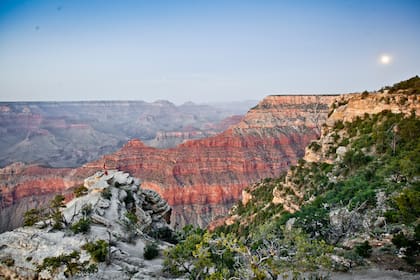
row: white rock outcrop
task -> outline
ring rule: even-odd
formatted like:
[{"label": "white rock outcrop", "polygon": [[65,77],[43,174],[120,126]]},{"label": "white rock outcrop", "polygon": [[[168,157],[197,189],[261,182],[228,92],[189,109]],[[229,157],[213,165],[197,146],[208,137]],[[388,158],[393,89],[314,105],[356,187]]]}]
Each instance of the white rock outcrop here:
[{"label": "white rock outcrop", "polygon": [[[71,254],[74,250],[80,253],[79,262],[96,263],[83,247],[86,243],[104,239],[108,244],[108,254],[106,262],[97,263],[98,268],[97,272],[88,274],[76,274],[73,279],[162,279],[162,258],[149,261],[144,259],[143,255],[144,247],[148,243],[156,240],[147,234],[162,230],[172,233],[172,229],[168,225],[171,209],[169,205],[155,191],[142,189],[140,185],[140,180],[120,171],[111,170],[106,173],[98,172],[84,181],[84,186],[89,190],[86,195],[73,199],[62,209],[63,221],[63,230],[53,230],[48,221],[39,224],[46,224],[46,228],[40,228],[33,226],[22,227],[0,235],[0,279],[9,277],[13,279],[66,279],[64,272],[67,268],[63,265],[54,271],[45,270],[37,271],[37,266],[41,264],[45,258]],[[85,233],[74,233],[70,227],[82,219],[90,219],[90,230]],[[165,242],[159,242],[160,250],[170,245]]]}]

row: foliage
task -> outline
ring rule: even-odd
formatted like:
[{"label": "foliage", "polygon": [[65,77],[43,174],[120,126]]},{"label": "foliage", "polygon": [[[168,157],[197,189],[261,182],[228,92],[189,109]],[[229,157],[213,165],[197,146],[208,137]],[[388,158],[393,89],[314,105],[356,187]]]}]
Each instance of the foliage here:
[{"label": "foliage", "polygon": [[[351,122],[336,122],[333,134],[343,136],[330,146],[332,153],[340,146],[346,146],[347,151],[341,160],[333,164],[301,162],[296,166],[291,167],[286,181],[284,176],[272,179],[265,179],[245,190],[253,196],[245,206],[240,201],[231,210],[232,215],[239,215],[239,219],[231,225],[219,227],[211,236],[210,241],[228,235],[239,240],[238,246],[243,246],[251,250],[264,250],[264,241],[273,240],[267,237],[280,228],[291,218],[296,218],[292,228],[302,229],[301,233],[308,242],[338,242],[337,231],[330,223],[330,210],[342,208],[363,215],[376,207],[378,192],[384,193],[390,210],[385,214],[389,223],[404,223],[410,228],[416,226],[416,233],[420,236],[420,226],[417,226],[420,208],[420,143],[420,120],[414,113],[407,116],[386,111],[377,114],[358,117]],[[292,214],[285,211],[282,205],[271,204],[274,189],[301,206],[300,210]],[[368,257],[371,252],[370,244],[365,242],[348,251],[356,265],[363,263],[363,257]],[[251,269],[254,279],[264,279],[273,272],[260,264],[258,269]],[[418,249],[413,241],[408,248],[407,256],[415,255]],[[240,268],[250,264],[241,254],[235,251],[235,256],[241,260]],[[283,234],[276,233],[278,239],[285,243]],[[303,198],[296,196],[296,190],[304,192]],[[292,247],[296,248],[297,241],[295,239]],[[282,264],[276,264],[277,272]],[[214,265],[214,261],[210,258],[209,263]],[[406,237],[412,241],[416,237]],[[219,278],[227,277],[225,273]],[[211,246],[204,244],[204,248]]]},{"label": "foliage", "polygon": [[64,200],[65,199],[63,195],[56,195],[50,203],[50,217],[52,221],[52,228],[56,230],[59,230],[63,228],[64,217],[63,216],[61,212],[61,208],[65,207]]},{"label": "foliage", "polygon": [[319,269],[329,269],[331,264],[328,256],[332,251],[332,247],[327,245],[322,241],[312,240],[299,230],[285,231],[272,230],[276,227],[267,227],[263,239],[254,239],[246,242],[242,239],[238,239],[234,234],[214,233],[188,228],[186,233],[180,234],[186,238],[180,241],[177,245],[165,252],[165,269],[175,275],[187,274],[190,279],[228,279],[233,277],[240,279],[276,279],[280,274],[292,272],[296,277],[300,272],[315,271]]},{"label": "foliage", "polygon": [[82,246],[82,249],[86,250],[96,262],[104,262],[106,259],[108,252],[108,243],[104,240],[98,240],[95,242],[89,242]]},{"label": "foliage", "polygon": [[338,131],[339,130],[343,129],[344,128],[344,124],[343,121],[339,120],[335,122],[334,126],[334,130]]},{"label": "foliage", "polygon": [[81,210],[81,212],[84,218],[85,216],[85,218],[88,217],[92,212],[92,205],[90,203],[83,205],[83,206]]},{"label": "foliage", "polygon": [[44,209],[33,208],[24,213],[24,226],[32,226],[36,223],[42,220],[42,217],[44,213]]},{"label": "foliage", "polygon": [[396,210],[388,212],[387,218],[391,222],[396,222],[401,221],[406,223],[410,223],[416,221],[420,215],[420,186],[417,186],[417,188],[408,188],[403,190],[398,196],[394,198],[395,206]]},{"label": "foliage", "polygon": [[91,221],[90,218],[81,218],[80,220],[75,223],[71,226],[71,230],[76,234],[79,233],[85,233],[89,232],[90,228]]},{"label": "foliage", "polygon": [[65,266],[64,276],[68,277],[72,277],[78,274],[82,274],[93,273],[97,271],[97,265],[89,265],[89,261],[80,262],[80,252],[76,251],[71,252],[73,253],[67,254],[62,254],[56,257],[48,257],[43,260],[42,264],[37,265],[37,271],[40,272],[44,270],[48,270],[52,275],[56,274],[60,267]]},{"label": "foliage", "polygon": [[369,95],[369,92],[365,90],[366,91],[363,91],[361,96],[363,100],[364,99]]},{"label": "foliage", "polygon": [[360,256],[364,258],[367,258],[371,256],[372,250],[372,245],[371,247],[368,241],[366,241],[362,243],[357,245],[355,248],[356,253]]},{"label": "foliage", "polygon": [[398,234],[393,237],[392,242],[397,248],[405,248],[405,254],[404,259],[410,264],[414,264],[416,260],[416,259],[420,254],[420,241],[419,237],[420,233],[420,226],[418,225],[417,225],[414,236],[413,237],[407,236],[403,233],[402,232]]},{"label": "foliage", "polygon": [[151,260],[155,258],[159,255],[159,251],[158,247],[156,243],[149,243],[145,246],[143,255],[146,260]]},{"label": "foliage", "polygon": [[321,146],[320,144],[315,141],[314,141],[309,144],[309,148],[315,152],[318,152],[320,150]]},{"label": "foliage", "polygon": [[76,197],[80,197],[86,195],[88,193],[88,189],[83,185],[82,185],[78,187],[73,191],[73,192],[75,196]]},{"label": "foliage", "polygon": [[50,201],[50,205],[51,209],[57,209],[64,208],[65,206],[64,202],[65,198],[63,195],[57,195]]},{"label": "foliage", "polygon": [[130,222],[130,223],[135,224],[138,222],[138,218],[136,214],[132,212],[128,211],[130,212],[126,212],[125,216],[127,217]]},{"label": "foliage", "polygon": [[168,227],[160,227],[162,228],[158,228],[150,233],[148,234],[152,237],[156,239],[162,240],[168,242],[172,244],[177,244],[178,242],[178,238],[174,231],[172,230]]},{"label": "foliage", "polygon": [[399,82],[395,84],[391,87],[386,87],[383,89],[387,89],[391,92],[395,92],[399,90],[408,90],[408,94],[420,94],[420,77],[416,75],[416,76],[413,77],[407,80]]}]

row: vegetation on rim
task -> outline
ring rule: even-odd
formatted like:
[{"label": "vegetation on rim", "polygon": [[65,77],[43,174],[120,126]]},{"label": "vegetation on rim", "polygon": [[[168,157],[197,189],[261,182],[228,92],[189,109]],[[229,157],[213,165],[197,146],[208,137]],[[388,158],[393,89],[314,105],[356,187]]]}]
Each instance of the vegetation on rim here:
[{"label": "vegetation on rim", "polygon": [[[298,165],[291,168],[289,172],[278,178],[267,178],[245,190],[252,197],[245,205],[240,201],[231,209],[229,225],[219,227],[213,232],[187,227],[180,233],[180,243],[166,252],[165,268],[169,272],[176,275],[186,274],[190,279],[244,279],[274,279],[283,274],[298,278],[306,271],[327,271],[333,269],[347,269],[352,266],[366,263],[373,254],[387,254],[394,260],[398,260],[397,254],[402,254],[409,265],[408,270],[419,271],[420,235],[420,119],[413,113],[407,116],[386,111],[373,115],[366,114],[349,122],[337,121],[331,132],[333,142],[326,153],[336,156],[337,148],[345,153],[333,163],[299,161]],[[388,88],[392,93],[402,89],[408,94],[417,94],[420,78],[416,77]],[[287,205],[273,201],[273,195],[277,191],[299,208],[293,213]],[[348,247],[352,239],[348,236],[349,232],[363,239]],[[309,148],[316,152],[322,152],[320,144],[314,141]],[[370,228],[363,227],[362,221],[372,219]],[[391,243],[382,238],[390,234],[394,236]],[[341,228],[337,228],[335,217],[339,217]],[[371,240],[384,240],[372,246]],[[369,98],[366,92],[362,98]],[[335,254],[335,262],[330,261]]]}]

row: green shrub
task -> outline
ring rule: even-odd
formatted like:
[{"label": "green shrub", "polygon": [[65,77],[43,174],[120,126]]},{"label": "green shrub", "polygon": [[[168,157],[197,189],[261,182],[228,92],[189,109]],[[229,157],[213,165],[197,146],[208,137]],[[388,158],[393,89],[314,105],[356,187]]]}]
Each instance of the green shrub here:
[{"label": "green shrub", "polygon": [[344,124],[343,121],[339,120],[335,122],[334,126],[334,130],[340,130],[344,128]]},{"label": "green shrub", "polygon": [[138,218],[136,214],[132,212],[127,212],[125,215],[129,220],[132,224],[136,224],[138,222]]},{"label": "green shrub", "polygon": [[398,248],[405,248],[405,255],[404,259],[410,264],[414,265],[416,261],[416,257],[418,257],[420,253],[420,244],[419,246],[420,239],[417,239],[420,229],[417,228],[419,226],[417,226],[415,234],[413,238],[405,236],[404,233],[400,233],[396,235],[392,238],[392,243]]},{"label": "green shrub", "polygon": [[321,146],[320,144],[315,141],[314,141],[310,143],[309,147],[312,151],[317,152],[320,150]]},{"label": "green shrub", "polygon": [[96,262],[104,262],[106,259],[108,252],[108,243],[104,240],[98,240],[95,242],[89,242],[82,246],[82,249],[86,250]]},{"label": "green shrub", "polygon": [[61,208],[65,207],[64,201],[65,197],[62,195],[56,195],[50,202],[50,217],[52,221],[52,228],[56,230],[59,230],[63,228],[63,224],[64,220],[63,216],[61,212]]},{"label": "green shrub", "polygon": [[395,202],[397,206],[398,214],[402,221],[408,223],[414,222],[420,215],[420,191],[413,189],[405,189],[399,196],[395,198]]},{"label": "green shrub", "polygon": [[366,258],[370,257],[372,252],[372,248],[369,243],[370,242],[366,241],[356,246],[355,249],[356,253],[360,256],[364,258]]},{"label": "green shrub", "polygon": [[345,139],[341,140],[340,144],[338,144],[338,146],[342,146],[346,147],[350,142],[351,141],[347,138],[343,138]]},{"label": "green shrub", "polygon": [[79,222],[74,223],[71,227],[71,229],[75,234],[80,233],[85,233],[89,232],[90,228],[91,220],[88,218],[83,218],[78,221]]},{"label": "green shrub", "polygon": [[149,235],[154,238],[168,242],[172,244],[177,244],[178,242],[178,240],[176,234],[168,227],[161,227],[163,228],[159,228],[154,231],[152,231]]},{"label": "green shrub", "polygon": [[80,197],[86,195],[88,193],[88,189],[83,185],[82,185],[78,187],[73,191],[75,192],[73,192],[76,197]]},{"label": "green shrub", "polygon": [[80,252],[76,251],[71,252],[73,253],[67,254],[62,254],[56,257],[48,257],[43,260],[42,264],[37,265],[37,271],[38,273],[44,270],[48,270],[53,276],[63,264],[66,268],[64,272],[66,278],[70,277],[71,278],[78,274],[82,274],[93,273],[97,271],[97,266],[93,264],[94,265],[89,265],[89,261],[80,262]]},{"label": "green shrub", "polygon": [[33,226],[33,225],[41,220],[42,209],[33,208],[24,213],[24,226]]},{"label": "green shrub", "polygon": [[86,204],[82,207],[81,212],[84,217],[88,217],[92,212],[92,206],[89,202],[88,204]]},{"label": "green shrub", "polygon": [[159,252],[158,247],[156,243],[150,243],[146,245],[144,249],[144,254],[143,254],[145,259],[147,260],[151,260],[155,258],[159,255]]}]

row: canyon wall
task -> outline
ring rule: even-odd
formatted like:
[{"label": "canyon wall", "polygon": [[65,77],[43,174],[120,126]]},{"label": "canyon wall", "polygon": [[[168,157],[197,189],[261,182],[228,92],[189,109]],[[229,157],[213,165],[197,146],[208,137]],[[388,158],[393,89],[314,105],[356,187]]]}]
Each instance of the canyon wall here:
[{"label": "canyon wall", "polygon": [[39,164],[54,167],[78,167],[85,163],[97,160],[100,156],[114,152],[123,146],[129,139],[138,138],[150,145],[161,148],[173,147],[189,139],[197,139],[214,135],[223,131],[231,124],[239,122],[249,107],[245,107],[240,103],[232,109],[196,104],[190,102],[177,106],[167,101],[158,101],[150,103],[139,101],[82,101],[78,102],[0,102],[0,168],[15,162],[24,162],[30,164]]},{"label": "canyon wall", "polygon": [[[13,207],[23,209],[16,206],[30,196],[34,201],[39,194],[46,195],[64,191],[81,183],[82,179],[103,168],[104,163],[108,169],[120,169],[142,179],[142,187],[157,191],[173,208],[173,224],[179,226],[191,223],[200,226],[205,226],[212,220],[227,213],[231,205],[241,197],[242,190],[247,186],[263,178],[277,176],[304,155],[304,147],[319,136],[321,127],[328,115],[328,104],[332,103],[336,96],[285,96],[268,96],[248,112],[242,121],[216,136],[186,142],[170,149],[159,149],[147,146],[139,140],[131,140],[118,151],[75,169],[54,169],[31,166],[27,167],[20,166],[20,173],[13,176],[3,168],[0,188],[3,194],[1,217],[3,227],[6,223],[2,220],[7,219],[19,222],[21,213],[12,213],[13,216],[3,217],[4,210]],[[6,226],[3,230],[11,228]],[[37,172],[31,173],[38,168]]]}]

